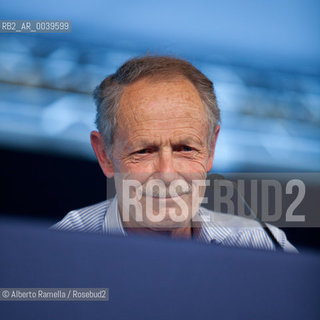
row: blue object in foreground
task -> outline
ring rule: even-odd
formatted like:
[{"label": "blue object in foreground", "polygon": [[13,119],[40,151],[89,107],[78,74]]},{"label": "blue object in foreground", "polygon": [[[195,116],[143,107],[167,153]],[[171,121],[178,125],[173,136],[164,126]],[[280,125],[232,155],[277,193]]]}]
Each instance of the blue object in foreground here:
[{"label": "blue object in foreground", "polygon": [[223,248],[187,241],[178,241],[139,237],[125,238],[114,236],[105,237],[93,234],[48,231],[45,227],[27,224],[20,222],[2,220],[0,227],[0,283],[2,288],[109,288],[109,301],[69,301],[10,302],[0,301],[1,319],[113,319],[282,319],[319,319],[320,273],[320,257],[312,254],[301,255],[230,248]]}]

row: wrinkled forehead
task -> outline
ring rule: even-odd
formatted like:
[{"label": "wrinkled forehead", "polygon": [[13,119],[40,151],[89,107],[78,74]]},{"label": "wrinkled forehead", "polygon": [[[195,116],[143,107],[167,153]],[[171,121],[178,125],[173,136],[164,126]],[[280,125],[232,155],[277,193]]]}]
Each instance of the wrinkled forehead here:
[{"label": "wrinkled forehead", "polygon": [[197,90],[189,80],[181,77],[165,79],[144,78],[126,87],[123,92],[120,102],[120,107],[117,115],[118,121],[118,125],[125,125],[149,121],[189,121],[206,121],[206,113],[201,99]]}]

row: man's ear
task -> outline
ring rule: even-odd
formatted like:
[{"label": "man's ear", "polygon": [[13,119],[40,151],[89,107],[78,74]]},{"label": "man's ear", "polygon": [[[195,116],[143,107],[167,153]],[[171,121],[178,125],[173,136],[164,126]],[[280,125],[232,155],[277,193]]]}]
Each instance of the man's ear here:
[{"label": "man's ear", "polygon": [[99,163],[100,166],[106,177],[110,178],[114,176],[114,168],[111,160],[107,154],[105,150],[105,147],[102,135],[98,132],[96,131],[92,131],[90,135],[91,143],[92,146]]},{"label": "man's ear", "polygon": [[206,169],[208,173],[212,168],[213,166],[213,161],[214,157],[216,144],[220,130],[220,126],[221,125],[217,124],[215,130],[211,143],[211,145],[209,147],[211,151],[211,153],[207,163],[207,167]]}]

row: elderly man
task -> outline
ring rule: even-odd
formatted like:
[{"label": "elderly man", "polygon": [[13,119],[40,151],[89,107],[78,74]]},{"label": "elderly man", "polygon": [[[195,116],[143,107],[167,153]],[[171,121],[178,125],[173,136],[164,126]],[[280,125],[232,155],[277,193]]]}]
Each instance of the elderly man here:
[{"label": "elderly man", "polygon": [[[94,92],[94,96],[97,107],[96,123],[99,130],[91,132],[91,143],[100,165],[106,177],[114,177],[117,194],[114,198],[92,206],[72,211],[52,228],[60,230],[72,230],[97,232],[105,234],[143,234],[168,236],[174,238],[192,238],[205,242],[213,242],[221,245],[260,248],[273,250],[275,246],[270,237],[256,221],[243,218],[210,211],[200,206],[205,187],[204,181],[208,172],[212,169],[215,147],[220,128],[220,111],[217,104],[212,82],[191,64],[183,60],[169,57],[149,56],[130,60],[120,67],[117,72],[104,79]],[[270,226],[273,235],[284,250],[295,250],[281,230]]]}]

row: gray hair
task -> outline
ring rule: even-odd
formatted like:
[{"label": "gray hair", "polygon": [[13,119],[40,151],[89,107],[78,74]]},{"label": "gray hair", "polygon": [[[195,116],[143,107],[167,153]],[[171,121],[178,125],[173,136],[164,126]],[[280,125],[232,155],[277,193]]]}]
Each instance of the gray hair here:
[{"label": "gray hair", "polygon": [[98,130],[102,136],[109,156],[112,156],[112,150],[117,123],[117,113],[119,109],[120,100],[125,87],[143,78],[150,78],[165,79],[169,76],[174,77],[182,76],[188,80],[194,85],[198,92],[205,108],[207,114],[208,128],[208,146],[210,146],[217,123],[221,121],[220,116],[220,111],[218,107],[214,90],[213,83],[202,73],[190,63],[184,60],[167,56],[147,56],[130,59],[126,62],[113,74],[105,78],[94,90],[93,95],[97,109],[96,119],[96,123]]}]

